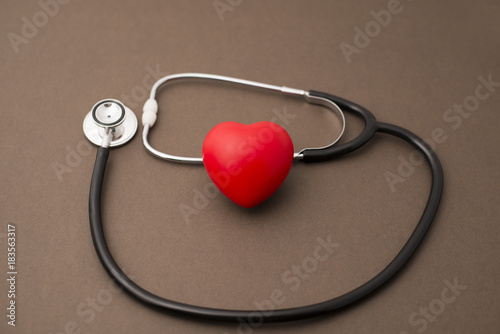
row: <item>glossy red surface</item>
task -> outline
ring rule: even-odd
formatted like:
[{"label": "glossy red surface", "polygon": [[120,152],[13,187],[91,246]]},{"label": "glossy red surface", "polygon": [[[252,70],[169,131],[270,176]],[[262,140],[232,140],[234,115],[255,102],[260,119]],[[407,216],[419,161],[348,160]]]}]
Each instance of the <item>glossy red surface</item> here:
[{"label": "glossy red surface", "polygon": [[219,190],[235,203],[243,207],[250,208],[259,204],[271,196],[283,182],[288,174],[292,164],[294,151],[292,140],[284,128],[272,122],[262,122],[246,125],[235,122],[224,122],[214,127],[205,138],[203,146],[203,161],[208,174]]}]

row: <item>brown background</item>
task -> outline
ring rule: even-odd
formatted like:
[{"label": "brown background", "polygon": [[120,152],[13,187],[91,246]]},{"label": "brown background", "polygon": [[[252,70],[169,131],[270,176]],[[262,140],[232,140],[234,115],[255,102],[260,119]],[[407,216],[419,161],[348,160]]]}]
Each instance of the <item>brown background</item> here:
[{"label": "brown background", "polygon": [[[495,0],[461,1],[401,1],[402,10],[348,63],[339,46],[342,41],[354,45],[355,26],[364,28],[373,18],[370,12],[387,9],[387,1],[242,1],[220,19],[211,1],[73,1],[64,5],[15,53],[7,34],[22,35],[23,17],[30,21],[42,10],[38,2],[2,1],[0,16],[1,45],[0,200],[1,272],[6,272],[6,235],[8,222],[17,226],[17,328],[6,325],[7,281],[0,282],[0,333],[59,333],[73,330],[82,333],[238,333],[237,326],[190,320],[150,310],[122,292],[117,292],[95,255],[88,227],[87,196],[96,148],[88,146],[82,130],[83,118],[97,100],[109,97],[126,100],[138,117],[153,80],[148,69],[159,69],[161,75],[185,72],[215,73],[291,87],[321,90],[343,96],[371,109],[379,120],[398,124],[427,139],[440,127],[446,136],[435,148],[443,163],[446,180],[441,207],[428,237],[409,265],[388,286],[360,304],[328,317],[291,324],[270,325],[245,331],[261,333],[416,333],[424,327],[411,325],[408,318],[420,309],[438,305],[446,280],[468,287],[436,317],[426,323],[425,333],[497,333],[500,324],[499,253],[499,126],[500,87],[455,129],[443,117],[447,109],[473,95],[480,76],[500,81],[498,56],[500,36],[500,3]],[[422,165],[391,191],[383,172],[397,173],[401,158],[408,159],[412,149],[401,141],[379,134],[363,150],[342,159],[320,164],[295,163],[284,185],[269,201],[251,211],[238,208],[220,194],[186,223],[178,209],[181,204],[193,206],[194,193],[210,182],[203,168],[159,161],[143,149],[139,133],[130,144],[111,152],[103,201],[106,236],[117,262],[144,288],[174,300],[211,307],[247,309],[270,297],[271,291],[281,288],[286,299],[280,307],[292,307],[330,299],[360,285],[382,270],[406,242],[424,207],[430,184],[429,169]],[[285,125],[297,149],[328,143],[339,129],[329,111],[292,98],[204,82],[185,82],[161,91],[159,119],[150,137],[154,147],[175,154],[199,157],[204,136],[218,122],[230,120],[248,123],[271,119],[276,109],[296,116]],[[295,290],[280,277],[314,253],[318,237],[329,237],[340,246]],[[92,297],[106,301],[93,316],[78,311]],[[359,121],[348,116],[347,139],[361,130]],[[64,164],[71,170],[57,177],[53,165]],[[82,154],[68,165],[67,153],[78,149]]]}]

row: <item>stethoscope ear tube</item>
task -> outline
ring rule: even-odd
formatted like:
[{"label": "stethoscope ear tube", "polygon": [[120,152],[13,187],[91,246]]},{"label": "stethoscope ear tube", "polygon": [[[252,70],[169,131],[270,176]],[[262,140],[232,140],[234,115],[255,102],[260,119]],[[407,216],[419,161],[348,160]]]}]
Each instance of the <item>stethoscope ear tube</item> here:
[{"label": "stethoscope ear tube", "polygon": [[321,162],[330,160],[342,155],[349,153],[359,148],[368,142],[374,135],[377,130],[377,122],[373,114],[363,107],[345,99],[329,94],[316,91],[309,91],[309,95],[323,98],[331,101],[335,103],[343,110],[347,110],[364,120],[365,126],[362,132],[357,137],[346,143],[328,147],[323,149],[305,150],[303,152],[303,162]]},{"label": "stethoscope ear tube", "polygon": [[423,153],[430,167],[432,175],[432,183],[427,203],[423,213],[411,236],[396,257],[381,272],[364,284],[353,290],[335,298],[315,304],[300,307],[262,312],[257,310],[242,311],[208,308],[176,302],[155,295],[143,289],[126,276],[114,260],[108,248],[105,240],[102,226],[100,205],[102,185],[109,152],[109,148],[99,147],[90,188],[89,203],[89,212],[91,233],[96,251],[102,264],[110,276],[131,295],[150,306],[201,318],[219,321],[244,321],[261,314],[263,321],[272,322],[293,321],[323,315],[347,306],[369,295],[383,285],[397,273],[408,261],[419,246],[430,226],[437,211],[443,190],[443,172],[441,164],[435,152],[420,138],[408,130],[392,124],[377,122],[372,114],[366,109],[349,101],[329,94],[312,91],[311,94],[329,99],[338,104],[343,109],[362,117],[365,121],[365,128],[359,136],[347,143],[334,147],[304,153],[304,161],[321,161],[328,160],[353,151],[365,144],[377,131],[395,136],[406,141]]}]

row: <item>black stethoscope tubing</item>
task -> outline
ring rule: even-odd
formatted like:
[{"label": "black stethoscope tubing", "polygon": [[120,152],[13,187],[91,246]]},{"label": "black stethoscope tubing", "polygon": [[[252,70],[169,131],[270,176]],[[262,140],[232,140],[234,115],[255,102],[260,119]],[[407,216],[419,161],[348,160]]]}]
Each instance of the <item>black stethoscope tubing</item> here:
[{"label": "black stethoscope tubing", "polygon": [[[359,287],[342,295],[326,301],[305,306],[267,311],[262,318],[264,322],[279,322],[296,320],[319,316],[335,311],[361,299],[379,288],[398,272],[410,258],[423,239],[437,212],[443,189],[443,172],[441,164],[437,156],[430,146],[410,131],[401,127],[391,124],[378,122],[370,111],[348,100],[325,93],[310,90],[310,95],[326,98],[339,105],[342,110],[350,112],[364,119],[365,127],[359,136],[347,143],[319,150],[303,151],[303,162],[316,162],[329,160],[356,150],[366,143],[378,132],[389,134],[404,140],[422,152],[431,169],[432,183],[427,203],[423,213],[411,236],[395,258],[377,275]],[[102,264],[110,276],[131,295],[141,301],[151,306],[190,316],[219,321],[243,321],[263,312],[258,310],[229,310],[204,307],[186,304],[166,299],[153,294],[139,286],[124,274],[113,258],[108,248],[103,232],[100,207],[101,203],[101,193],[105,169],[109,153],[109,148],[99,147],[97,154],[96,161],[92,177],[89,198],[89,211],[91,234],[96,251]]]}]

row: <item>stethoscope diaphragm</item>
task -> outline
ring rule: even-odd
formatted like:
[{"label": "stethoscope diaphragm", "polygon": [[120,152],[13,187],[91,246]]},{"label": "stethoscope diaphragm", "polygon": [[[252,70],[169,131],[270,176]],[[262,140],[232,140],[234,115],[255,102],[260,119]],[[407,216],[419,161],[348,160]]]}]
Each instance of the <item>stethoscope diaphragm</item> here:
[{"label": "stethoscope diaphragm", "polygon": [[[135,134],[138,128],[138,123],[137,118],[131,110],[118,100],[110,99],[106,99],[98,102],[86,116],[83,125],[83,129],[86,136],[92,143],[99,146],[106,145],[110,147],[114,147],[122,145],[131,140]],[[110,139],[109,143],[106,141]]]}]

